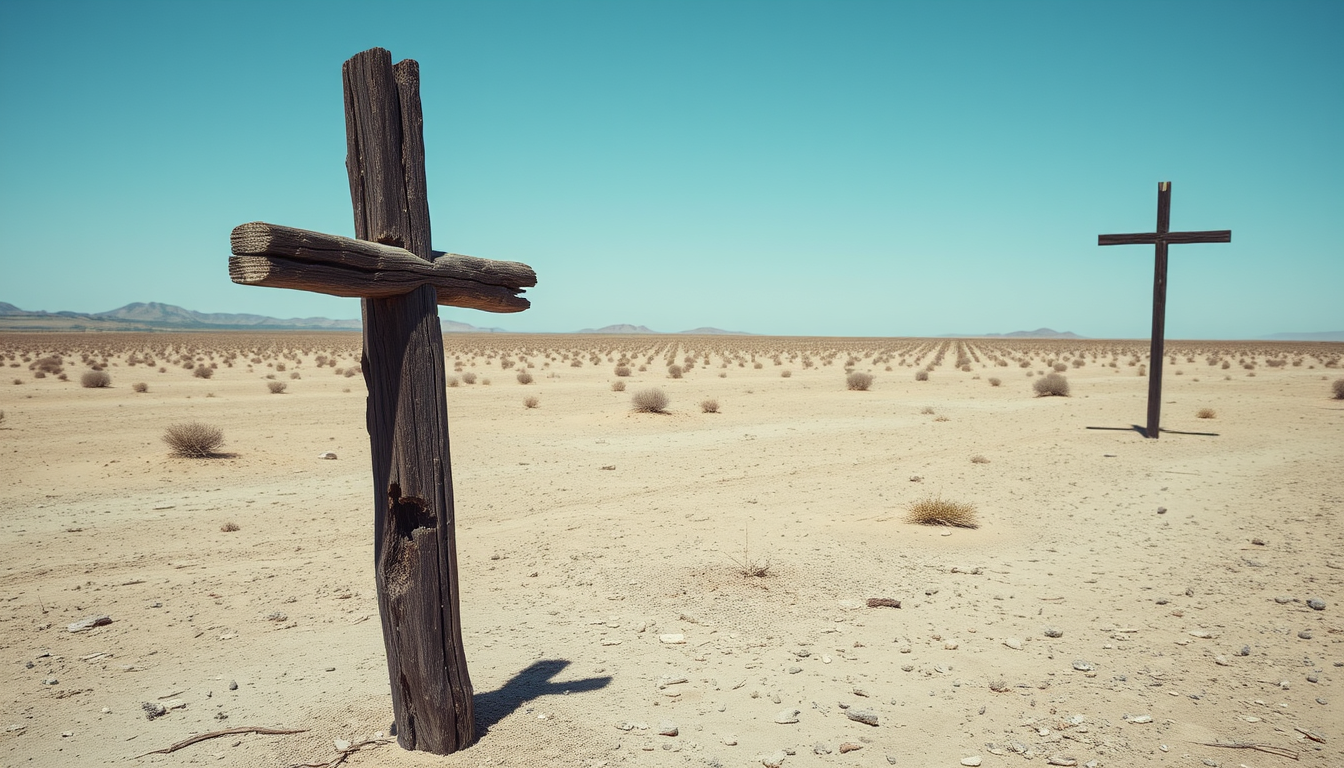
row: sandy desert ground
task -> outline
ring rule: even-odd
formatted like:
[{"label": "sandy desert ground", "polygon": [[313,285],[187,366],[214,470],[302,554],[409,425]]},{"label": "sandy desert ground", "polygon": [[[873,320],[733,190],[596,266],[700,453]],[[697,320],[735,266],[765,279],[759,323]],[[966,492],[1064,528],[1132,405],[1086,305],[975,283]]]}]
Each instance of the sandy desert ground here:
[{"label": "sandy desert ground", "polygon": [[[373,581],[370,478],[362,380],[355,334],[0,336],[0,562],[0,763],[7,766],[214,765],[481,766],[1215,766],[1344,766],[1344,401],[1331,399],[1344,344],[1171,342],[1161,440],[1143,439],[1146,342],[695,337],[448,336],[450,416],[465,639],[482,738],[452,757],[407,752],[385,741],[392,715]],[[227,456],[173,459],[160,437],[168,425],[195,419],[224,429]],[[911,525],[906,507],[929,496],[976,505],[979,529]],[[234,735],[138,758],[198,733],[251,726],[304,733]],[[1064,366],[1071,397],[1034,397],[1033,385],[1054,363]],[[672,399],[667,414],[632,413],[632,392],[658,386]],[[869,391],[847,390],[845,367],[874,374]],[[110,388],[79,386],[94,365],[111,375]],[[77,633],[68,625],[100,614],[112,623]],[[769,565],[765,576],[742,576],[742,560]],[[902,607],[867,607],[869,598],[896,598]],[[168,710],[151,721],[145,703]],[[614,375],[624,355],[632,375]],[[679,379],[667,368],[694,363]]]}]

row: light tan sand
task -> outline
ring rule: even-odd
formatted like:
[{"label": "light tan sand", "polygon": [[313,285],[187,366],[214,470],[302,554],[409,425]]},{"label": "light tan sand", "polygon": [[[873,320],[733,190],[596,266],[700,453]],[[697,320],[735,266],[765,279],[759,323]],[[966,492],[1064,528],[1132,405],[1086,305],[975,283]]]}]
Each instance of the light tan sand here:
[{"label": "light tan sand", "polygon": [[[877,377],[870,392],[846,391],[843,367],[851,349],[881,349],[887,341],[449,337],[449,356],[473,346],[538,348],[531,386],[483,356],[463,367],[493,382],[448,389],[466,650],[485,733],[477,745],[447,758],[382,746],[349,756],[348,766],[757,766],[782,752],[785,766],[955,766],[975,755],[987,766],[1042,765],[1053,755],[1102,766],[1344,766],[1344,402],[1329,399],[1343,345],[1245,345],[1255,371],[1206,365],[1207,345],[1185,345],[1199,362],[1167,364],[1164,427],[1185,432],[1147,441],[1127,426],[1143,423],[1147,380],[1107,354],[1067,373],[1073,397],[1034,398],[1027,370],[990,364],[986,349],[1056,357],[1112,342],[972,342],[982,358],[963,373],[948,359],[921,383],[899,361],[857,364]],[[335,740],[358,742],[387,732],[392,719],[372,568],[370,479],[362,381],[315,367],[310,353],[282,396],[266,392],[266,365],[223,367],[208,381],[170,363],[165,374],[112,357],[112,389],[80,388],[82,366],[66,357],[67,383],[6,366],[0,384],[0,649],[0,764],[13,766],[156,765],[279,766],[335,759]],[[618,394],[612,363],[546,361],[545,349],[670,344],[701,350],[787,346],[842,349],[833,363],[805,369],[797,360],[722,368],[718,353],[677,381],[666,377],[662,352]],[[159,438],[167,424],[196,419],[224,428],[230,459],[171,459]],[[983,526],[973,531],[906,524],[905,505],[931,494],[976,505]],[[240,726],[307,729],[304,734],[219,737],[172,754],[130,759],[201,732]],[[672,397],[668,415],[630,413],[632,391],[659,386]],[[1259,743],[1300,752],[1300,762],[1250,750],[1200,746],[1215,741]],[[141,703],[175,700],[186,705],[149,722]],[[739,576],[742,559],[769,560],[766,578]],[[113,623],[77,634],[66,625],[100,613]],[[1270,369],[1264,360],[1297,349],[1304,363]],[[846,708],[875,712],[877,727],[847,719]],[[899,598],[901,609],[865,607],[871,597]],[[717,398],[721,414],[700,413],[706,397]],[[357,351],[357,336],[325,343]],[[221,348],[255,337],[217,336]],[[666,720],[679,735],[657,735]]]}]

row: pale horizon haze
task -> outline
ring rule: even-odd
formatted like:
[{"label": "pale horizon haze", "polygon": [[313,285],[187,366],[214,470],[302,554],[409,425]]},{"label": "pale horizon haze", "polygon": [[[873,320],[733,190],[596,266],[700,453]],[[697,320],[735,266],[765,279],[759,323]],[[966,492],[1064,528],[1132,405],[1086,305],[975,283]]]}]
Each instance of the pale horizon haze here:
[{"label": "pale horizon haze", "polygon": [[198,311],[357,318],[358,300],[231,284],[227,272],[230,229],[253,219],[352,237],[340,71],[343,60],[375,45],[419,62],[434,248],[533,265],[540,277],[528,311],[510,316],[443,307],[442,318],[522,332],[563,332],[624,322],[674,332],[704,326],[774,335],[885,336],[998,333],[1047,327],[1091,337],[1145,338],[1151,318],[1153,246],[1097,247],[1097,234],[1153,231],[1158,181],[1173,182],[1171,230],[1233,230],[1232,243],[1171,246],[1167,338],[1231,339],[1344,329],[1344,248],[1337,232],[1344,208],[1344,2],[512,2],[6,2],[0,9],[0,300],[31,310],[100,312],[134,302],[166,302]]}]

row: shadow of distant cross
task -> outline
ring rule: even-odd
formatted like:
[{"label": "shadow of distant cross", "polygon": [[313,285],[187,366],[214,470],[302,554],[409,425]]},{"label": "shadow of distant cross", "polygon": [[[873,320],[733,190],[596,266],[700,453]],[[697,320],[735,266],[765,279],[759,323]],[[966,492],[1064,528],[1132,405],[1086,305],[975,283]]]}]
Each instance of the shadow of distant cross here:
[{"label": "shadow of distant cross", "polygon": [[613,678],[609,676],[595,677],[567,682],[552,682],[551,680],[572,662],[556,658],[536,662],[518,673],[497,690],[474,696],[475,722],[479,733],[483,733],[528,702],[543,696],[592,691],[606,687]]},{"label": "shadow of distant cross", "polygon": [[[1134,431],[1145,437],[1150,437],[1146,428],[1136,424],[1129,427],[1111,427],[1089,426],[1085,429],[1096,430],[1123,431]],[[1180,431],[1163,428],[1159,428],[1161,433],[1195,436],[1220,436],[1219,433],[1196,432]]]}]

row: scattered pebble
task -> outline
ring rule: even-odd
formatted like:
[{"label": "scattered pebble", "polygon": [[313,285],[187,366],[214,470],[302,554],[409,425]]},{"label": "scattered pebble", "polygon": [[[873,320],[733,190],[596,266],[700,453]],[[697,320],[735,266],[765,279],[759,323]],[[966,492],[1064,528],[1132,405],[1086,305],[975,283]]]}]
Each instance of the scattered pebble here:
[{"label": "scattered pebble", "polygon": [[789,674],[797,674],[803,671],[801,667],[797,666],[790,666],[787,670]]},{"label": "scattered pebble", "polygon": [[676,724],[667,720],[659,722],[658,731],[658,735],[674,737],[679,734],[679,729]]},{"label": "scattered pebble", "polygon": [[774,722],[778,724],[791,724],[799,722],[798,716],[801,710],[791,709],[793,710],[784,710],[778,713],[774,718]]},{"label": "scattered pebble", "polygon": [[982,758],[979,756],[972,756],[961,759],[960,765],[970,768],[975,768],[982,765]]},{"label": "scattered pebble", "polygon": [[1090,662],[1080,659],[1072,661],[1072,668],[1078,671],[1089,672],[1095,670],[1095,666]]},{"label": "scattered pebble", "polygon": [[728,735],[722,738],[722,742],[724,745],[731,746],[735,746],[739,743],[735,735]]},{"label": "scattered pebble", "polygon": [[337,739],[333,742],[336,752],[345,752],[351,748],[351,742],[341,739]]},{"label": "scattered pebble", "polygon": [[863,749],[863,745],[852,742],[845,742],[840,744],[838,748],[840,753],[843,754]]},{"label": "scattered pebble", "polygon": [[1043,632],[1046,637],[1053,638],[1059,638],[1063,636],[1063,630],[1053,626],[1048,626],[1044,628]]},{"label": "scattered pebble", "polygon": [[230,681],[228,688],[229,690],[233,691],[238,689],[238,685],[236,681]]},{"label": "scattered pebble", "polygon": [[1077,766],[1078,762],[1077,759],[1070,756],[1062,755],[1052,755],[1047,759],[1046,764],[1053,766]]},{"label": "scattered pebble", "polygon": [[75,633],[86,631],[96,627],[107,625],[112,623],[110,616],[104,615],[97,615],[84,618],[68,625],[68,632]]},{"label": "scattered pebble", "polygon": [[324,452],[319,454],[318,458],[325,460],[337,460],[337,454],[333,452]]},{"label": "scattered pebble", "polygon": [[1248,645],[1243,645],[1243,647],[1239,650],[1237,655],[1245,657],[1250,655],[1250,649]]},{"label": "scattered pebble", "polygon": [[1318,611],[1324,611],[1326,607],[1325,601],[1315,598],[1307,600],[1307,605],[1312,609]]},{"label": "scattered pebble", "polygon": [[678,633],[671,633],[669,634],[661,634],[659,637],[660,642],[667,644],[684,644],[686,641],[684,634]]},{"label": "scattered pebble", "polygon": [[146,714],[147,719],[151,721],[158,717],[165,715],[168,709],[162,704],[157,702],[142,702],[142,708]]},{"label": "scattered pebble", "polygon": [[1126,714],[1123,719],[1127,722],[1137,724],[1144,724],[1153,722],[1153,717],[1147,714],[1131,715]]},{"label": "scattered pebble", "polygon": [[1014,650],[1023,650],[1023,643],[1020,639],[1014,638],[1008,638],[1003,641],[1003,645]]},{"label": "scattered pebble", "polygon": [[817,755],[822,755],[831,754],[832,752],[831,748],[826,744],[818,741],[813,747],[813,753]]},{"label": "scattered pebble", "polygon": [[781,768],[786,756],[783,751],[777,751],[771,755],[761,757],[761,764],[767,768]]},{"label": "scattered pebble", "polygon": [[1167,509],[1164,507],[1159,506],[1157,509],[1157,514],[1161,515],[1166,513]]},{"label": "scattered pebble", "polygon": [[877,713],[871,710],[859,709],[851,709],[846,710],[845,714],[850,720],[866,724],[872,726],[879,726],[879,719]]},{"label": "scattered pebble", "polygon": [[1286,604],[1291,603],[1293,599],[1288,596],[1276,596],[1274,599],[1275,602],[1279,604]]},{"label": "scattered pebble", "polygon": [[1308,630],[1302,630],[1297,633],[1297,637],[1304,640],[1308,640],[1312,639],[1312,633]]}]

